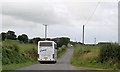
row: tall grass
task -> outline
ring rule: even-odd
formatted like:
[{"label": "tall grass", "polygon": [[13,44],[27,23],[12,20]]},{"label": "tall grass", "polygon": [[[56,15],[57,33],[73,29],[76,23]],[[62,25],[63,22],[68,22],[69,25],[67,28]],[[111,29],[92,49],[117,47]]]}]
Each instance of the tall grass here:
[{"label": "tall grass", "polygon": [[0,72],[2,69],[2,42],[0,40]]},{"label": "tall grass", "polygon": [[33,48],[37,49],[37,45],[33,44],[26,43],[22,43],[16,40],[5,40],[7,41],[3,41],[2,44],[4,46],[10,46],[15,45],[19,47],[20,49],[19,48],[20,52],[25,52],[23,51],[30,50],[32,48]]},{"label": "tall grass", "polygon": [[57,58],[59,58],[66,52],[67,48],[64,44],[62,47],[58,48],[57,53]]},{"label": "tall grass", "polygon": [[[109,62],[114,61],[109,58],[108,59],[108,60],[105,61],[105,59],[107,56],[108,54],[108,57],[110,57],[116,55],[116,54],[117,52],[117,57],[116,59],[116,57],[114,58],[116,62],[120,62],[118,60],[117,58],[118,58],[120,58],[118,56],[118,52],[120,53],[119,49],[120,49],[119,47],[118,49],[118,45],[113,45],[115,44],[111,45],[112,48],[113,46],[114,50],[115,48],[119,51],[113,52],[113,48],[112,50],[109,45],[108,47],[106,47],[102,45],[91,46],[81,45],[76,45],[74,49],[73,55],[71,59],[71,64],[76,66],[91,67],[105,69],[119,69],[118,64],[118,63],[113,64]],[[104,63],[101,62],[101,60],[104,60]],[[110,50],[112,52],[109,52]],[[106,52],[107,50],[108,52]]]},{"label": "tall grass", "polygon": [[[16,64],[20,65],[23,64],[27,64],[27,62],[29,66],[29,63],[35,63],[37,60],[37,46],[32,44],[25,44],[18,42],[20,41],[12,40],[5,40],[7,41],[3,41],[2,48],[2,61],[3,69],[10,69],[11,67],[10,68],[6,68],[9,67],[11,65],[15,65],[13,64],[17,65]],[[15,66],[13,67],[12,68],[16,67]]]},{"label": "tall grass", "polygon": [[[5,40],[7,41],[3,41],[2,44],[2,55],[3,53],[2,58],[3,58],[2,61],[2,65],[3,65],[2,69],[5,70],[10,70],[22,67],[28,65],[30,65],[34,63],[37,63],[37,56],[38,58],[37,49],[37,45],[35,44],[26,44],[28,43],[25,44],[20,42],[16,40]],[[63,54],[64,54],[67,49],[68,48],[64,45],[58,49],[58,53],[57,54],[59,59]]]},{"label": "tall grass", "polygon": [[101,46],[99,55],[98,58],[99,56],[99,60],[101,63],[105,63],[106,62],[119,68],[120,68],[120,46],[118,44],[114,44],[110,43],[112,44],[105,44]]},{"label": "tall grass", "polygon": [[72,58],[71,59],[71,63],[77,65],[75,64],[80,65],[77,63],[79,63],[83,60],[90,60],[92,58],[96,58],[99,52],[99,50],[97,46],[86,46],[82,45],[78,45],[76,46],[75,46]]}]

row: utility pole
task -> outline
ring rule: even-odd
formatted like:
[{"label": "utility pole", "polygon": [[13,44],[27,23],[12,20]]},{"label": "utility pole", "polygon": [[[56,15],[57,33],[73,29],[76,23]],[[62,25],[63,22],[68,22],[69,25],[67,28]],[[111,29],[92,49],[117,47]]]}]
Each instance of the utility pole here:
[{"label": "utility pole", "polygon": [[96,38],[95,36],[94,40],[95,46],[96,44]]},{"label": "utility pole", "polygon": [[78,42],[76,40],[76,36],[75,38],[75,42]]},{"label": "utility pole", "polygon": [[45,34],[44,32],[45,36],[44,34],[45,37],[45,41],[47,37],[47,27],[48,25],[47,24],[43,24],[45,27],[45,32],[44,30]]},{"label": "utility pole", "polygon": [[84,33],[85,25],[83,25],[83,37],[82,41],[83,39],[82,43],[84,44]]}]

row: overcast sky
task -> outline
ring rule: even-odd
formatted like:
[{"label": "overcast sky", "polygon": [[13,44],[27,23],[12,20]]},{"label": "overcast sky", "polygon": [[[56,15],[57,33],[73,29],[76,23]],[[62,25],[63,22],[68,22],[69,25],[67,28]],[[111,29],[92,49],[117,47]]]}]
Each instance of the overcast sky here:
[{"label": "overcast sky", "polygon": [[[48,26],[48,37],[52,38],[57,37],[69,37],[72,39],[70,40],[82,41],[82,25],[86,24],[85,27],[85,43],[93,43],[95,37],[97,38],[97,42],[104,41],[108,41],[117,42],[118,40],[118,3],[116,2],[108,2],[100,1],[100,3],[98,5],[99,0],[95,2],[78,2],[77,0],[63,1],[45,1],[40,0],[39,2],[6,2],[2,3],[2,10],[0,16],[2,16],[2,31],[0,32],[8,32],[6,31],[11,30],[15,31],[16,35],[19,35],[24,33],[28,35],[30,37],[28,38],[39,37],[44,37],[44,28],[43,24],[47,24]],[[93,13],[94,11],[96,12],[94,14],[87,23],[86,23],[88,19]],[[96,7],[97,6],[98,6],[96,10],[95,9]]]}]

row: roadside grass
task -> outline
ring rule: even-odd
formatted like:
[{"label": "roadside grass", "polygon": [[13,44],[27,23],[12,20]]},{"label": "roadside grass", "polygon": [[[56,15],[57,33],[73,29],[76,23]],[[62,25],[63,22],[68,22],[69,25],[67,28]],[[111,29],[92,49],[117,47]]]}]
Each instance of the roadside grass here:
[{"label": "roadside grass", "polygon": [[[71,64],[78,67],[85,67],[94,68],[100,70],[104,69],[103,70],[105,69],[108,70],[118,70],[116,67],[108,63],[104,63],[104,64],[97,62],[96,59],[91,59],[83,60],[79,60],[77,61],[73,59],[70,60],[72,61]],[[73,63],[73,61],[74,61],[74,62]]]},{"label": "roadside grass", "polygon": [[0,72],[2,69],[2,42],[0,40]]},{"label": "roadside grass", "polygon": [[[34,64],[38,63],[37,59],[35,60],[32,58],[37,58],[36,55],[34,57],[34,52],[38,53],[37,52],[37,45],[33,44],[31,44],[25,43],[27,44],[22,43],[17,40],[6,40],[2,42],[2,45],[1,49],[4,48],[5,50],[9,50],[13,52],[14,52],[15,51],[11,49],[14,49],[15,46],[15,49],[18,48],[18,53],[16,54],[21,54],[19,55],[23,57],[18,57],[14,56],[15,54],[14,53],[11,55],[13,55],[13,58],[8,58],[7,59],[9,62],[7,64],[3,64],[2,67],[3,72],[5,70],[13,70],[24,67]],[[57,54],[58,56],[57,57],[59,58],[66,52],[67,48],[64,44],[62,47],[61,47],[57,50]],[[8,53],[4,53],[5,55],[4,54],[5,57],[3,58],[6,58],[8,54],[10,57],[12,56],[10,56],[11,54],[10,52],[10,55]],[[17,61],[21,61],[17,63],[16,64],[17,60],[16,62],[16,58],[20,60]],[[14,63],[11,62],[15,62],[16,63]]]},{"label": "roadside grass", "polygon": [[[5,51],[8,51],[8,50],[14,53],[11,54],[10,52],[9,52],[10,54],[6,53],[5,52],[3,58],[4,60],[2,61],[5,61],[7,57],[7,61],[10,61],[8,63],[6,62],[7,63],[2,65],[2,70],[12,70],[23,67],[37,63],[37,59],[36,55],[37,51],[37,45],[33,44],[29,44],[25,43],[27,44],[21,43],[19,41],[15,40],[7,40],[2,42],[2,46],[1,49]],[[18,52],[17,54],[14,50],[14,48],[19,50],[17,50]],[[8,58],[9,55],[10,58]]]},{"label": "roadside grass", "polygon": [[67,48],[64,44],[62,47],[58,48],[57,53],[57,58],[63,57],[62,56],[67,50]]},{"label": "roadside grass", "polygon": [[32,65],[38,63],[37,61],[35,62],[29,62],[17,64],[4,65],[3,64],[2,68],[3,72],[5,70],[13,70],[24,67]]},{"label": "roadside grass", "polygon": [[78,45],[76,45],[74,49],[73,56],[71,58],[71,64],[78,67],[87,67],[94,68],[103,69],[118,70],[117,66],[114,65],[106,62],[104,63],[102,63],[98,61],[98,57],[100,50],[100,46],[99,45],[93,46]]},{"label": "roadside grass", "polygon": [[5,40],[7,41],[3,41],[2,43],[3,47],[5,45],[9,46],[12,45],[17,45],[19,48],[20,52],[25,52],[23,51],[30,50],[32,48],[33,48],[37,49],[37,45],[33,44],[31,44],[25,43],[27,44],[22,43],[17,40]]}]

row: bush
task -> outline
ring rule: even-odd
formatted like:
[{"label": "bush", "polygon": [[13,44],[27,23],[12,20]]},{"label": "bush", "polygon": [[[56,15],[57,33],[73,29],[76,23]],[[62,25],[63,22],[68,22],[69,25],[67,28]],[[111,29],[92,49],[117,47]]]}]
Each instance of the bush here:
[{"label": "bush", "polygon": [[111,64],[116,64],[120,65],[120,46],[118,44],[114,44],[110,43],[112,44],[106,44],[102,45],[100,49],[99,60],[101,63],[108,62]]},{"label": "bush", "polygon": [[58,58],[63,55],[63,54],[67,49],[67,48],[64,44],[62,47],[58,48],[57,52],[57,56]]},{"label": "bush", "polygon": [[102,45],[111,44],[111,42],[99,42],[98,45]]},{"label": "bush", "polygon": [[11,45],[9,46],[2,46],[2,64],[4,65],[14,63],[19,63],[19,61],[18,61],[20,56],[19,49],[16,45]]},{"label": "bush", "polygon": [[37,55],[37,50],[33,48],[29,49],[31,50],[26,50],[25,53],[25,55],[29,57],[31,61],[31,57],[32,59],[33,60],[37,60],[38,54]]},{"label": "bush", "polygon": [[70,42],[70,38],[64,37],[60,38],[58,39],[60,39],[57,43],[57,47],[62,47],[64,45],[68,46],[66,45]]},{"label": "bush", "polygon": [[28,61],[30,62],[31,61],[35,61],[35,58],[38,58],[34,55],[36,55],[37,51],[33,48],[29,50],[28,50],[25,52],[21,53],[20,50],[20,48],[16,45],[13,44],[9,45],[3,45],[2,48],[2,65],[14,64],[23,63],[24,63]]}]

